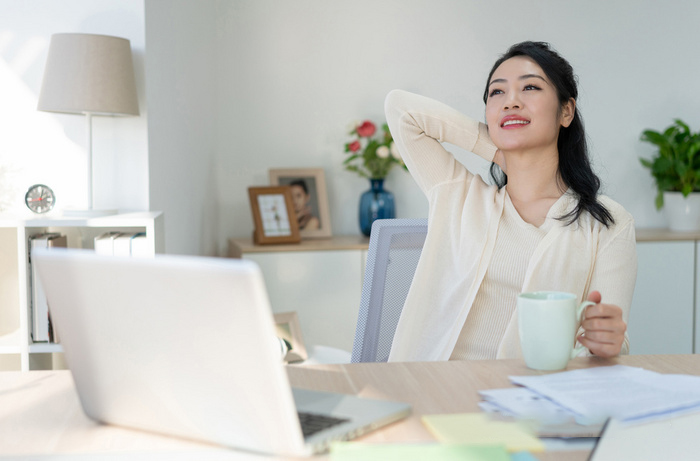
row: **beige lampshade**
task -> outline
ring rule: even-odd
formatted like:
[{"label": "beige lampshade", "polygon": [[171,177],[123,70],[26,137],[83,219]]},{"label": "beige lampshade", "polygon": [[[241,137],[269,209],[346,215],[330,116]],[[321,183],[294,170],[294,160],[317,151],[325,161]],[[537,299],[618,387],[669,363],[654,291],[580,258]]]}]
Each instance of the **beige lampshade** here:
[{"label": "beige lampshade", "polygon": [[72,113],[88,113],[102,115],[139,115],[131,49],[129,40],[117,37],[91,34],[62,33],[52,35],[37,109],[42,111]]}]

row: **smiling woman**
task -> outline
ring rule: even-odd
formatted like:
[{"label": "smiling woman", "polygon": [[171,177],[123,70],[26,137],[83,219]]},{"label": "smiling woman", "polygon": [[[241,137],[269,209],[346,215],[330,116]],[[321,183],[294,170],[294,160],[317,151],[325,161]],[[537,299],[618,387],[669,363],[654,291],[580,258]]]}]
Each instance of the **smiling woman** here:
[{"label": "smiling woman", "polygon": [[[387,122],[408,168],[429,201],[429,233],[396,332],[389,360],[431,360],[509,358],[521,356],[515,307],[518,293],[534,291],[562,291],[576,294],[578,301],[592,301],[580,324],[577,339],[592,354],[609,357],[628,352],[626,326],[636,275],[636,257],[634,227],[631,215],[607,197],[598,195],[600,183],[589,162],[582,120],[575,103],[578,93],[572,66],[545,43],[525,42],[512,46],[492,67],[484,94],[486,126],[437,101],[395,89],[386,99]],[[496,185],[488,185],[477,175],[472,174],[441,145],[448,142],[492,161],[491,172]]]}]

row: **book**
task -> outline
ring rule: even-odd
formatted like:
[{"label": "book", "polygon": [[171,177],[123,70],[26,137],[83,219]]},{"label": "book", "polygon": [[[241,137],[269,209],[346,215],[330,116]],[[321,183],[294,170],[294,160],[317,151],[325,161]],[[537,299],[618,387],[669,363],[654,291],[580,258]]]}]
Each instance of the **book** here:
[{"label": "book", "polygon": [[67,247],[67,238],[57,233],[44,233],[33,235],[29,237],[29,250],[28,261],[30,268],[29,273],[30,281],[29,279],[30,293],[29,300],[32,326],[31,330],[32,340],[35,342],[47,342],[52,340],[58,334],[50,323],[49,306],[39,278],[35,266],[31,264],[31,252],[37,248],[42,248]]},{"label": "book", "polygon": [[114,242],[117,237],[122,234],[121,232],[111,231],[102,234],[95,238],[94,242],[94,246],[95,252],[99,254],[110,255],[114,255]]},{"label": "book", "polygon": [[146,242],[145,233],[141,232],[125,232],[120,234],[113,239],[113,255],[118,256],[139,256],[138,253],[143,251],[143,246],[142,242]]}]

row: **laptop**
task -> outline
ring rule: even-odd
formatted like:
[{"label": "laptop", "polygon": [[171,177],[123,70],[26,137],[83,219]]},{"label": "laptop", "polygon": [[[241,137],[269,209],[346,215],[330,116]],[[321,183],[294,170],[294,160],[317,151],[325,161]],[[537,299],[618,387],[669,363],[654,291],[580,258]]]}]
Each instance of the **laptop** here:
[{"label": "laptop", "polygon": [[[275,336],[274,321],[260,268],[249,260],[161,255],[149,259],[98,255],[89,250],[53,249],[33,252],[32,257],[45,291],[54,324],[60,333],[66,361],[72,373],[83,410],[91,418],[100,422],[218,444],[228,447],[262,453],[290,456],[305,456],[326,451],[331,441],[348,439],[403,418],[411,412],[409,404],[291,388],[282,360],[279,342]],[[309,429],[299,421],[312,419]]]}]

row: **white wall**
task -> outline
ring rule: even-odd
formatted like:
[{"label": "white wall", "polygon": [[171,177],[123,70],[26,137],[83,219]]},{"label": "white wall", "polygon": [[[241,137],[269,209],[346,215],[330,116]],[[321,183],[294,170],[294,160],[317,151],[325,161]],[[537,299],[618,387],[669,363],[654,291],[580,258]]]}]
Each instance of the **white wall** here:
[{"label": "white wall", "polygon": [[[326,171],[334,234],[357,234],[357,201],[367,182],[342,169],[346,125],[352,120],[370,118],[380,123],[384,96],[391,88],[403,88],[440,99],[479,119],[484,114],[480,96],[491,64],[510,44],[525,39],[548,40],[573,63],[581,82],[580,106],[588,129],[595,164],[609,194],[633,213],[640,227],[664,226],[666,220],[653,209],[654,185],[636,157],[653,153],[652,147],[638,142],[640,132],[647,127],[662,129],[679,116],[695,127],[700,126],[699,98],[693,83],[700,70],[700,61],[695,58],[700,35],[695,23],[700,14],[700,5],[691,1],[656,2],[623,0],[578,2],[540,1],[526,6],[517,1],[482,2],[475,0],[403,1],[241,0],[26,0],[0,0],[0,199],[21,210],[24,191],[33,183],[46,182],[57,191],[60,206],[80,206],[84,201],[85,123],[81,116],[41,113],[35,110],[50,34],[57,32],[105,33],[130,38],[134,52],[141,117],[94,119],[94,147],[97,159],[97,206],[165,210],[167,252],[209,254],[225,253],[227,237],[249,235],[253,228],[246,187],[266,184],[269,167],[322,167]],[[396,193],[399,217],[426,216],[427,204],[408,174],[396,169],[387,179],[387,188]]]},{"label": "white wall", "polygon": [[[149,102],[149,153],[151,209],[164,211],[165,229],[165,249],[168,253],[212,255],[216,253],[218,220],[221,209],[218,204],[215,149],[217,120],[215,107],[219,77],[215,68],[216,48],[215,36],[216,6],[214,1],[162,0],[146,0],[147,82],[147,98]],[[221,81],[229,82],[223,75]]]},{"label": "white wall", "polygon": [[[487,74],[496,58],[512,44],[526,39],[550,41],[573,65],[580,79],[580,105],[587,128],[594,162],[604,184],[604,191],[631,211],[640,227],[665,226],[665,220],[653,207],[654,188],[650,175],[639,164],[637,157],[651,155],[653,148],[638,141],[643,128],[664,128],[679,116],[697,129],[700,124],[700,93],[694,90],[700,70],[698,56],[700,4],[690,1],[661,2],[628,0],[573,2],[551,0],[526,3],[515,1],[482,2],[477,0],[387,1],[358,0],[348,1],[296,0],[292,2],[263,0],[252,2],[220,0],[217,23],[219,94],[216,117],[220,129],[217,138],[220,221],[219,247],[223,251],[227,237],[250,235],[252,224],[246,191],[247,186],[266,184],[269,167],[323,167],[326,171],[334,234],[359,233],[356,219],[358,197],[369,185],[341,168],[346,124],[362,117],[382,121],[384,96],[391,88],[403,88],[443,100],[478,119],[484,117],[481,97]],[[407,173],[391,172],[386,187],[396,193],[398,217],[426,216],[427,204]]]},{"label": "white wall", "polygon": [[36,108],[51,34],[63,32],[79,32],[120,36],[130,40],[133,52],[136,81],[141,113],[140,117],[93,117],[93,147],[95,167],[95,208],[117,208],[123,210],[148,210],[148,164],[147,133],[143,62],[145,45],[143,0],[60,0],[0,0],[0,211],[25,214],[24,195],[29,185],[42,182],[53,188],[57,196],[56,208],[85,207],[87,203],[87,126],[85,116],[38,112]]}]

